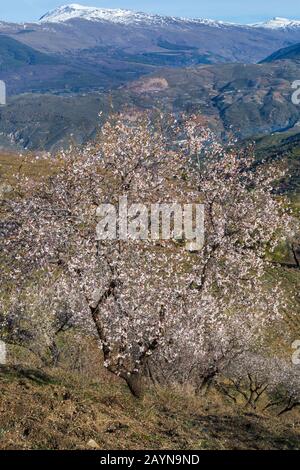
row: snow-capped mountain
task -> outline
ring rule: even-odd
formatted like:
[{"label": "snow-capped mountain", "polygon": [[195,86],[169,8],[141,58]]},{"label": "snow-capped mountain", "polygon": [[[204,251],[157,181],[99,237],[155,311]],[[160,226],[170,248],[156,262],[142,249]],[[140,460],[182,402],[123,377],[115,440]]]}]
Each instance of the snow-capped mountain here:
[{"label": "snow-capped mountain", "polygon": [[218,27],[231,24],[225,22],[199,18],[198,19],[180,18],[169,16],[163,16],[132,11],[125,9],[108,9],[85,6],[78,4],[70,4],[62,6],[51,11],[42,16],[39,21],[41,23],[61,23],[76,19],[81,19],[91,21],[105,21],[128,25],[136,24],[159,25],[169,24],[174,22],[197,23]]},{"label": "snow-capped mountain", "polygon": [[290,20],[286,18],[276,17],[268,21],[262,23],[258,23],[250,25],[249,26],[260,28],[272,29],[276,30],[277,29],[298,28],[300,27],[300,20]]},{"label": "snow-capped mountain", "polygon": [[[105,88],[124,83],[161,67],[179,67],[192,66],[200,64],[253,63],[259,62],[286,46],[300,43],[300,21],[277,18],[267,22],[250,25],[233,24],[215,20],[168,17],[120,9],[96,8],[75,3],[57,8],[45,14],[40,20],[33,23],[10,23],[0,22],[0,60],[7,61],[9,56],[11,64],[18,62],[20,57],[25,60],[24,67],[31,63],[36,51],[57,56],[58,66],[51,66],[45,58],[39,56],[39,62],[37,78],[30,75],[32,71],[28,69],[28,82],[31,86],[40,87],[39,74],[47,61],[47,74],[52,79],[60,67],[62,74],[67,76],[74,87],[78,82],[71,77],[78,74],[78,64],[84,64],[83,69],[80,73],[80,82],[88,88],[96,83]],[[23,86],[24,80],[18,78],[15,82],[18,91]],[[11,76],[3,78],[12,81],[14,74],[14,69]],[[33,85],[30,77],[35,79]],[[46,89],[48,83],[44,80]]]},{"label": "snow-capped mountain", "polygon": [[71,4],[67,5],[64,5],[49,12],[40,18],[40,23],[59,23],[68,21],[74,19],[82,19],[92,21],[107,21],[115,23],[128,24],[143,22],[162,22],[163,18],[157,15],[148,15],[144,13],[135,12],[123,9],[107,9],[85,6],[78,4]]},{"label": "snow-capped mountain", "polygon": [[218,28],[228,26],[243,28],[258,28],[278,30],[294,28],[300,28],[300,20],[291,20],[279,17],[274,18],[265,22],[246,25],[230,23],[226,22],[200,18],[180,18],[168,16],[163,16],[132,11],[125,9],[109,9],[85,6],[78,4],[69,4],[57,8],[47,13],[40,18],[39,23],[62,23],[76,19],[81,19],[89,21],[104,21],[112,23],[128,25],[158,25],[162,26],[172,23],[176,23],[201,24]]}]

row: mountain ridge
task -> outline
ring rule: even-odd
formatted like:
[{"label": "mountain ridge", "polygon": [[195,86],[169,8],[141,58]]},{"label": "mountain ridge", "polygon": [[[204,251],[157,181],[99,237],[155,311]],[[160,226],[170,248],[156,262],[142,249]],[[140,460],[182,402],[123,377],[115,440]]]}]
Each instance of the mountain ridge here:
[{"label": "mountain ridge", "polygon": [[214,26],[230,26],[236,24],[219,20],[214,20],[203,18],[190,18],[150,14],[142,12],[125,9],[115,9],[92,7],[76,4],[68,4],[54,9],[46,13],[39,19],[39,23],[55,22],[65,22],[74,19],[83,19],[89,21],[109,21],[124,24],[142,24],[147,23],[155,25],[156,24],[166,24],[172,22],[176,22],[197,23]]},{"label": "mountain ridge", "polygon": [[[77,3],[63,6],[44,14],[41,19],[35,22],[18,24],[0,22],[0,34],[5,34],[41,52],[66,55],[75,54],[79,51],[88,51],[89,61],[96,48],[97,55],[91,60],[99,64],[99,50],[101,49],[100,64],[103,58],[109,62],[117,57],[123,63],[140,63],[144,65],[183,66],[201,63],[222,63],[227,62],[256,63],[283,47],[287,47],[300,41],[300,21],[278,18],[262,23],[244,25],[215,20],[169,17],[128,10],[106,9],[82,6]],[[194,50],[194,54],[181,54],[177,51],[184,49]],[[180,56],[178,62],[176,55]]]},{"label": "mountain ridge", "polygon": [[58,7],[46,13],[39,19],[39,23],[61,23],[76,19],[81,19],[89,21],[109,21],[114,23],[127,24],[143,24],[147,23],[153,25],[158,24],[160,25],[170,23],[194,23],[203,24],[214,27],[258,28],[281,29],[300,27],[300,20],[291,20],[286,18],[276,17],[264,22],[249,24],[245,24],[229,22],[204,18],[193,18],[181,17],[153,14],[148,14],[143,12],[124,9],[113,9],[93,7],[81,5],[76,3],[72,3]]}]

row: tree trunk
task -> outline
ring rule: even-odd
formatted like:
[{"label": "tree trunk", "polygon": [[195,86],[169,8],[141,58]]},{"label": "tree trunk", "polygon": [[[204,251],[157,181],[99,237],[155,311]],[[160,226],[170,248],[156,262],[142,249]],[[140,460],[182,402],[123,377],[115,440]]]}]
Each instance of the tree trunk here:
[{"label": "tree trunk", "polygon": [[142,399],[144,395],[144,387],[143,378],[141,374],[139,373],[133,373],[131,374],[125,378],[125,380],[133,396],[137,398]]},{"label": "tree trunk", "polygon": [[57,367],[58,364],[60,359],[60,351],[55,341],[54,341],[49,345],[50,359],[46,361],[50,367]]},{"label": "tree trunk", "polygon": [[201,383],[196,389],[196,395],[206,396],[212,384],[217,372],[216,371],[212,371],[214,372],[209,373],[203,378]]}]

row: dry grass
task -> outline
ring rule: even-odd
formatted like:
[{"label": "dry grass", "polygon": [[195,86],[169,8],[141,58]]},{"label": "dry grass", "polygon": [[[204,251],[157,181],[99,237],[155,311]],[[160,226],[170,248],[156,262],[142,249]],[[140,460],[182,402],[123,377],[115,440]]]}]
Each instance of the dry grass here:
[{"label": "dry grass", "polygon": [[19,174],[19,173],[31,179],[36,180],[53,173],[55,168],[50,158],[39,154],[33,154],[29,153],[25,154],[18,154],[6,152],[0,152],[0,183],[2,179],[7,183],[13,184],[15,180],[15,176]]},{"label": "dry grass", "polygon": [[222,398],[213,394],[209,398],[201,399],[194,396],[189,392],[181,390],[149,389],[143,402],[133,399],[123,384],[110,381],[85,383],[79,376],[68,377],[58,370],[51,376],[36,370],[1,366],[0,371],[0,449],[89,449],[88,440],[94,440],[101,449],[292,449],[299,448],[300,421],[296,414],[280,419],[260,414],[248,413],[239,408],[234,408]]}]

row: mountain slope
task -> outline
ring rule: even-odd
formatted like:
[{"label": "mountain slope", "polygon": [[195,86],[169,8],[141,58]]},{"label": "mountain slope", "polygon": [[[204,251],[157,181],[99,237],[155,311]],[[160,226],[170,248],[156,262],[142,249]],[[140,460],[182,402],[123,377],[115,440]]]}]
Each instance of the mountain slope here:
[{"label": "mountain slope", "polygon": [[[261,137],[256,140],[256,153],[258,158],[262,160],[270,159],[275,160],[281,159],[287,156],[289,165],[289,172],[284,181],[285,185],[284,189],[286,189],[292,195],[297,195],[297,199],[300,203],[300,128],[297,130]],[[300,247],[299,249],[299,257],[300,255]]]},{"label": "mountain slope", "polygon": [[300,64],[288,60],[283,68],[281,62],[261,64],[235,64],[209,65],[184,68],[161,68],[152,74],[130,82],[119,88],[117,87],[109,92],[82,94],[63,96],[28,94],[10,98],[6,107],[0,109],[0,142],[4,147],[9,137],[11,144],[22,148],[54,150],[69,143],[71,139],[81,144],[93,136],[99,123],[98,112],[103,111],[102,118],[111,112],[111,102],[115,112],[122,111],[129,114],[133,111],[159,109],[166,112],[177,113],[183,112],[201,114],[204,124],[208,124],[220,135],[225,136],[230,132],[239,138],[248,138],[259,135],[299,128],[300,116],[300,107],[292,103],[291,96],[293,91],[291,85],[295,77],[300,76]]},{"label": "mountain slope", "polygon": [[[293,92],[291,85],[295,77],[300,76],[300,65],[289,61],[283,68],[281,63],[263,64],[231,64],[200,66],[174,70],[168,69],[161,70],[156,76],[142,77],[139,81],[128,84],[125,89],[129,95],[127,101],[144,108],[161,107],[170,112],[178,112],[183,111],[201,114],[204,120],[220,133],[232,132],[240,138],[250,137],[254,135],[281,131],[296,126],[300,119],[300,107],[292,103],[291,97]],[[156,77],[158,83],[157,87],[153,86]],[[163,81],[164,86],[160,87],[159,80]]]},{"label": "mountain slope", "polygon": [[56,58],[46,54],[40,52],[8,36],[1,34],[0,37],[0,71],[8,70],[27,65],[49,65],[58,64],[60,61]]},{"label": "mountain slope", "polygon": [[147,73],[147,65],[131,63],[126,63],[123,57],[116,57],[109,60],[102,55],[97,49],[75,56],[41,52],[7,35],[0,34],[0,80],[6,81],[8,96],[27,92],[54,93],[79,92],[107,89],[124,83],[129,80],[137,78],[142,74]]},{"label": "mountain slope", "polygon": [[300,43],[298,43],[291,46],[284,48],[280,49],[280,50],[275,52],[261,62],[262,63],[268,63],[280,60],[300,60]]},{"label": "mountain slope", "polygon": [[54,151],[67,146],[74,141],[79,144],[93,138],[99,122],[99,111],[102,110],[107,115],[109,111],[109,104],[108,95],[103,97],[99,94],[79,95],[75,97],[67,97],[48,94],[44,95],[34,94],[26,94],[10,98],[6,107],[0,108],[0,147],[6,148],[36,150],[49,150]]}]

